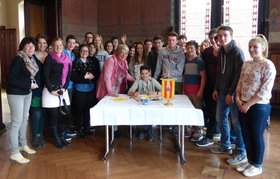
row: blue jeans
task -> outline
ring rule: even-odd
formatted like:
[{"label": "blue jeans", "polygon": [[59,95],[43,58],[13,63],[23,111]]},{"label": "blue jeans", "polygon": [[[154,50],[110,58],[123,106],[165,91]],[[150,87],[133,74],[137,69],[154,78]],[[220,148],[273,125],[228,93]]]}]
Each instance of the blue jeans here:
[{"label": "blue jeans", "polygon": [[216,114],[217,124],[220,128],[221,136],[221,147],[225,149],[227,149],[231,148],[230,135],[230,124],[228,118],[230,112],[231,116],[232,124],[234,131],[236,135],[236,152],[239,154],[244,155],[246,154],[245,147],[243,140],[240,123],[239,124],[238,112],[238,108],[236,104],[234,103],[230,105],[227,105],[225,101],[225,96],[221,95],[218,100],[217,103],[217,110]]},{"label": "blue jeans", "polygon": [[41,135],[42,137],[43,133],[44,125],[44,120],[43,109],[39,107],[40,108],[31,108],[32,123],[31,124],[32,132],[32,136],[36,136]]},{"label": "blue jeans", "polygon": [[28,120],[29,110],[30,109],[32,93],[31,93],[27,95],[12,95],[8,94],[7,96],[8,102],[10,108],[11,116],[11,123],[9,135],[9,146],[11,150],[11,154],[15,154],[19,153],[19,146],[23,146],[27,145],[26,132]]},{"label": "blue jeans", "polygon": [[263,162],[264,152],[265,148],[264,137],[264,133],[266,126],[267,120],[270,113],[271,108],[269,104],[256,104],[251,106],[247,113],[241,113],[240,111],[240,122],[245,145],[247,153],[248,162],[256,167],[261,167]]}]

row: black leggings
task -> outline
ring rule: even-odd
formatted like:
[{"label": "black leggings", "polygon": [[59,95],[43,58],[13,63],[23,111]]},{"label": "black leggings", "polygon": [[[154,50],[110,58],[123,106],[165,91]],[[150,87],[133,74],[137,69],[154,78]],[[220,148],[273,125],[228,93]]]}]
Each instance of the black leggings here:
[{"label": "black leggings", "polygon": [[69,115],[62,115],[60,112],[59,107],[55,108],[45,108],[47,118],[50,128],[54,128],[57,127],[57,129],[63,132],[68,125],[69,119]]},{"label": "black leggings", "polygon": [[78,129],[81,129],[82,127],[89,128],[90,126],[90,108],[93,107],[96,102],[96,99],[94,94],[93,91],[89,92],[83,92],[75,91],[73,95],[72,102],[72,106],[71,104],[72,109],[72,113],[75,118],[76,124]]}]

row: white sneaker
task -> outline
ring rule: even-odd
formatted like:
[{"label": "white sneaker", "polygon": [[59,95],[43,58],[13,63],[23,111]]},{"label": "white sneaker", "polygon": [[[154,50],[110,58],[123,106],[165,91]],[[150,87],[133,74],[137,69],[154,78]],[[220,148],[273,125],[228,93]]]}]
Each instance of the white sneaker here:
[{"label": "white sneaker", "polygon": [[236,167],[236,169],[238,172],[242,172],[247,169],[250,165],[248,162],[243,162],[245,163],[242,163]]},{"label": "white sneaker", "polygon": [[35,154],[36,152],[36,151],[31,149],[26,145],[27,146],[23,146],[19,147],[19,150],[26,152],[28,154]]},{"label": "white sneaker", "polygon": [[245,171],[244,169],[243,175],[248,177],[252,177],[258,175],[260,175],[262,172],[262,167],[256,167],[252,165],[250,165]]},{"label": "white sneaker", "polygon": [[12,154],[10,157],[10,159],[20,164],[25,164],[29,162],[30,162],[30,160],[26,158],[23,157],[21,153],[16,153],[18,154]]}]

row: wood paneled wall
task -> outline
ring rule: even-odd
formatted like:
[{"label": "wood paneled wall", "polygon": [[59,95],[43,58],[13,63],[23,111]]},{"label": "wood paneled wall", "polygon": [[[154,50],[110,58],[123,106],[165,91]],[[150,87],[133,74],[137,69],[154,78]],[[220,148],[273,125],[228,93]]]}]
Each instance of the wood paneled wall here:
[{"label": "wood paneled wall", "polygon": [[280,5],[278,0],[270,0],[270,5],[269,22],[269,39],[270,43],[280,43]]},{"label": "wood paneled wall", "polygon": [[97,11],[98,13],[97,17],[98,21],[98,33],[102,35],[104,39],[109,39],[114,36],[120,37],[124,32],[128,37],[128,43],[131,43],[133,41],[142,41],[146,38],[151,38],[155,35],[159,34],[165,36],[169,30],[172,26],[171,7],[173,0],[161,0],[139,1],[117,0],[99,0],[97,5],[98,5]]},{"label": "wood paneled wall", "polygon": [[276,68],[277,73],[276,76],[275,83],[272,92],[272,97],[270,101],[272,105],[273,108],[275,108],[279,109],[280,107],[280,44],[270,44],[270,58],[271,60],[274,64]]},{"label": "wood paneled wall", "polygon": [[269,17],[270,27],[270,31],[275,32],[279,32],[280,28],[280,13],[279,8],[280,10],[280,5],[278,0],[270,0],[270,13]]},{"label": "wood paneled wall", "polygon": [[80,1],[72,0],[62,0],[62,36],[64,37],[71,33],[77,37],[78,41],[82,43],[84,40],[84,34],[89,31],[102,35],[103,39],[107,40],[114,36],[120,37],[124,33],[126,33],[128,37],[128,43],[135,41],[142,41],[146,38],[151,38],[155,35],[159,34],[165,36],[173,26],[172,25],[171,5],[173,1],[171,0],[155,0],[145,1],[123,0],[78,0]]},{"label": "wood paneled wall", "polygon": [[70,34],[75,35],[77,39],[80,43],[84,43],[84,34],[89,31],[95,33],[93,34],[97,33],[97,0],[62,0],[62,35],[64,38],[68,35]]},{"label": "wood paneled wall", "polygon": [[269,36],[270,46],[269,50],[270,58],[274,64],[276,68],[277,72],[274,88],[273,89],[271,103],[274,108],[277,107],[277,109],[280,108],[280,39],[279,41],[280,33],[280,5],[278,1],[279,0],[270,0],[270,4],[269,23]]},{"label": "wood paneled wall", "polygon": [[280,44],[270,44],[270,57],[276,68],[277,73],[276,80],[275,82],[280,84]]}]

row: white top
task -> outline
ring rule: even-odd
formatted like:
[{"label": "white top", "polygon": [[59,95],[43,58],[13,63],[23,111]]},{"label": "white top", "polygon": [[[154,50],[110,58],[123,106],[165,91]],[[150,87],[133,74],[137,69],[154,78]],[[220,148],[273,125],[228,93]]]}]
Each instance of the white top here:
[{"label": "white top", "polygon": [[268,104],[271,97],[271,90],[272,90],[276,74],[276,70],[274,64],[269,60],[264,60],[262,61],[247,61],[243,64],[239,80],[236,91],[240,91],[240,99],[243,101],[248,101],[256,95],[261,99],[258,103],[261,104]]},{"label": "white top", "polygon": [[204,126],[204,120],[202,111],[199,109],[196,110],[186,95],[176,95],[172,103],[175,105],[171,106],[163,105],[167,102],[163,100],[157,101],[151,101],[150,105],[145,105],[126,95],[122,95],[119,97],[111,97],[107,96],[102,99],[96,106],[90,109],[91,123],[92,126],[113,125],[185,125]]}]

